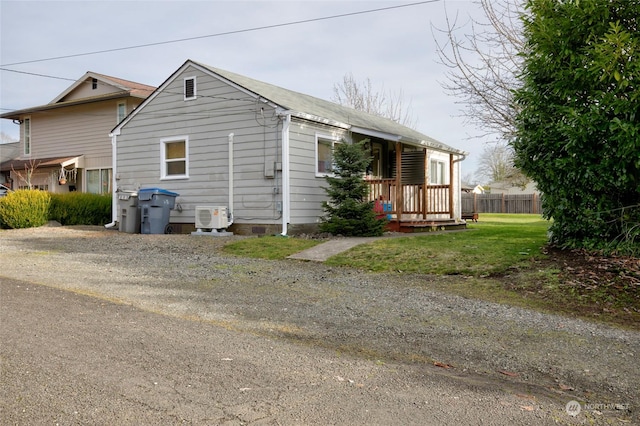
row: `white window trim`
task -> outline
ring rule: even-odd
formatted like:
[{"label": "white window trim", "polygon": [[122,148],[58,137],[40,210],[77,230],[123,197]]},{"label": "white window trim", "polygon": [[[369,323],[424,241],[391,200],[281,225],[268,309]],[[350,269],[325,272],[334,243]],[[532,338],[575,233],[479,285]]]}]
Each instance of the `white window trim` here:
[{"label": "white window trim", "polygon": [[[127,107],[126,102],[119,102],[117,103],[116,112],[116,120],[117,120],[116,124],[119,124],[127,115]],[[121,106],[124,107],[124,113],[121,119],[120,116],[120,108]]]},{"label": "white window trim", "polygon": [[[197,97],[197,83],[196,76],[191,76],[189,77],[185,77],[183,83],[183,90],[184,100],[186,101],[191,100],[195,100]],[[187,97],[186,94],[186,84],[187,80],[193,80],[193,96],[191,97]]]},{"label": "white window trim", "polygon": [[315,160],[314,164],[315,176],[318,177],[334,176],[334,173],[320,172],[318,170],[318,164],[319,156],[318,152],[319,140],[323,140],[330,141],[332,150],[333,152],[336,143],[341,143],[341,138],[333,135],[322,134],[317,132],[315,135]]},{"label": "white window trim", "polygon": [[[160,142],[161,161],[160,163],[161,173],[160,180],[170,180],[189,179],[189,136],[177,136],[175,137],[170,137],[161,139]],[[166,172],[166,143],[175,142],[180,142],[185,141],[185,174],[181,175],[167,175]]]},{"label": "white window trim", "polygon": [[[22,136],[23,142],[23,155],[27,156],[31,156],[32,148],[32,133],[33,135],[31,116],[23,117],[23,127],[22,132],[23,132]],[[26,122],[30,123],[28,125],[29,129],[28,138],[29,140],[27,145],[27,133],[26,131],[27,127]],[[27,149],[28,146],[28,151]]]},{"label": "white window trim", "polygon": [[97,167],[93,168],[89,168],[85,169],[84,174],[84,185],[83,192],[88,192],[89,179],[88,176],[89,172],[94,171],[98,171],[99,173],[100,179],[102,179],[102,171],[107,170],[111,170],[111,176],[109,180],[109,185],[110,191],[104,193],[100,192],[99,194],[108,194],[112,192],[113,188],[113,169],[110,167]]},{"label": "white window trim", "polygon": [[[429,185],[447,185],[448,178],[447,167],[447,162],[440,158],[436,157],[431,159],[429,165]],[[433,162],[437,162],[435,181],[434,183],[434,176],[432,176],[432,168],[431,166]],[[440,167],[442,168],[442,175],[438,176],[437,174]],[[438,182],[440,176],[444,182]]]}]

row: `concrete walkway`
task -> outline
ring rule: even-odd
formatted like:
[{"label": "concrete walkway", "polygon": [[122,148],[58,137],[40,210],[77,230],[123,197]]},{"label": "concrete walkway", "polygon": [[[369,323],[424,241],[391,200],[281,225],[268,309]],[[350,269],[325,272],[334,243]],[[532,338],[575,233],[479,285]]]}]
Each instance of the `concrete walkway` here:
[{"label": "concrete walkway", "polygon": [[365,244],[386,237],[348,237],[350,238],[337,239],[333,239],[287,257],[293,259],[322,262],[327,260],[330,257],[348,250],[351,248],[361,244]]},{"label": "concrete walkway", "polygon": [[415,233],[399,233],[401,232],[386,233],[382,236],[378,237],[350,237],[331,239],[330,240],[298,253],[289,256],[286,258],[291,259],[322,262],[326,261],[330,257],[339,254],[352,248],[358,245],[365,244],[382,239],[403,237],[407,238],[419,236],[436,235],[444,233],[461,232],[467,232],[468,228],[463,230],[439,231]]}]

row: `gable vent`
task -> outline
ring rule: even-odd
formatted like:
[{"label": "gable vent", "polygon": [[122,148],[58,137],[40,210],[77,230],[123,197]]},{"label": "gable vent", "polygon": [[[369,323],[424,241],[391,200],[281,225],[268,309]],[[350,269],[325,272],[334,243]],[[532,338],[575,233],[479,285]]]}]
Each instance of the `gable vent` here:
[{"label": "gable vent", "polygon": [[191,77],[193,78],[186,78],[184,81],[184,96],[185,100],[192,99],[196,98],[195,77]]}]

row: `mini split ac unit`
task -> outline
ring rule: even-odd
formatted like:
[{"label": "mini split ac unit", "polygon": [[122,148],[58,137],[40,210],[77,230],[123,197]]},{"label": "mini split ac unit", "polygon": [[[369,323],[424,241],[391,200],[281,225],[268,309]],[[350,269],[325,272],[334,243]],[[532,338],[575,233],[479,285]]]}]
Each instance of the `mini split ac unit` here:
[{"label": "mini split ac unit", "polygon": [[195,217],[195,225],[197,229],[221,229],[229,227],[228,221],[227,206],[196,206]]}]

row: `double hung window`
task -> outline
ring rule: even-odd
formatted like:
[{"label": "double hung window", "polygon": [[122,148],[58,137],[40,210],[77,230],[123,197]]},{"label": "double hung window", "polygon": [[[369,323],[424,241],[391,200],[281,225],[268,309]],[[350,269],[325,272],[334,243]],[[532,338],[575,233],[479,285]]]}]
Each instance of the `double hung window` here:
[{"label": "double hung window", "polygon": [[188,136],[184,136],[180,137],[161,139],[161,179],[173,179],[188,178]]}]

